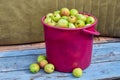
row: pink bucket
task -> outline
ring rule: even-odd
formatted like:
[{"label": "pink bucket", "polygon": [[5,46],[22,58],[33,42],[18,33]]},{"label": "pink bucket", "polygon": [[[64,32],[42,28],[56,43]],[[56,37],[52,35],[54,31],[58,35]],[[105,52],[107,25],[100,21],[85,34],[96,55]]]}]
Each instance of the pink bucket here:
[{"label": "pink bucket", "polygon": [[[87,26],[83,28],[76,28],[72,29],[64,28],[59,28],[52,26],[50,26],[44,23],[45,15],[42,19],[42,23],[44,27],[44,33],[46,45],[46,52],[47,58],[49,62],[50,63],[54,64],[55,67],[57,71],[66,72],[71,72],[74,68],[79,67],[83,69],[83,70],[89,66],[91,61],[92,52],[93,40],[93,36],[96,35],[97,35],[101,34],[94,29],[97,23],[97,21],[96,17],[92,16],[95,18],[95,22],[91,25]],[[88,13],[87,15],[89,15]]]}]

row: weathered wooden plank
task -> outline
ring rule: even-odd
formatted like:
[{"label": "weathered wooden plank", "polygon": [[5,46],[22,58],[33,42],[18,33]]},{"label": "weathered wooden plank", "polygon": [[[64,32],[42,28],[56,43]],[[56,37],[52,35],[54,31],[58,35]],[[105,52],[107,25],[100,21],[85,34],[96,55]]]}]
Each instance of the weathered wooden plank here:
[{"label": "weathered wooden plank", "polygon": [[106,43],[111,43],[120,42],[120,38],[116,38],[108,37],[95,37],[93,42],[94,44],[97,43],[103,43],[101,44]]},{"label": "weathered wooden plank", "polygon": [[[71,73],[63,73],[55,71],[55,72],[51,74],[47,74],[42,70],[40,70],[40,72],[36,74],[33,74],[31,73],[27,70],[18,71],[8,72],[1,72],[0,75],[0,80],[16,80],[14,79],[21,80],[45,80],[43,79],[48,80],[96,80],[100,79],[102,80],[107,78],[111,78],[111,79],[120,77],[120,66],[119,68],[120,64],[119,65],[120,61],[117,61],[115,62],[99,63],[95,64],[91,64],[90,67],[87,68],[87,69],[83,71],[83,76],[81,78],[77,78],[73,77]],[[17,75],[17,76],[14,75],[18,74]]]},{"label": "weathered wooden plank", "polygon": [[116,4],[115,12],[114,16],[115,14],[114,18],[115,16],[114,23],[114,30],[113,31],[114,37],[115,35],[119,37],[120,33],[120,1],[118,0],[116,0],[116,2],[115,6]]},{"label": "weathered wooden plank", "polygon": [[[45,53],[46,49],[45,51],[45,48],[42,49],[38,47],[35,48],[31,49],[33,48],[29,49],[25,49],[19,50],[20,49],[16,50],[6,51],[2,52],[4,51],[0,52],[0,57],[4,57],[15,56],[21,56],[34,54],[38,54]],[[112,50],[112,48],[115,48],[119,50],[120,44],[120,42],[116,42],[114,43],[110,43],[98,44],[94,44],[93,47],[93,52],[94,54],[94,50],[99,49],[108,49]]]},{"label": "weathered wooden plank", "polygon": [[94,64],[95,63],[99,63],[112,61],[116,61],[120,60],[120,50],[115,48],[110,49],[112,48],[107,48],[105,49],[97,49],[93,51],[92,63]]},{"label": "weathered wooden plank", "polygon": [[78,11],[83,12],[83,7],[84,9],[83,5],[84,7],[84,0],[76,0],[75,4],[77,4],[75,6],[77,10],[80,10]]},{"label": "weathered wooden plank", "polygon": [[[28,50],[11,51],[7,52],[1,52],[0,55],[0,71],[6,71],[19,70],[28,69],[30,64],[30,63],[35,62],[36,62],[36,60],[37,56],[41,54],[45,54],[45,49],[36,49],[30,50],[26,49]],[[93,64],[105,62],[114,61],[119,61],[120,59],[120,51],[119,46],[120,48],[120,43],[108,43],[104,44],[95,44],[93,48],[93,53],[92,62]],[[23,62],[22,60],[24,60],[24,64]]]},{"label": "weathered wooden plank", "polygon": [[[31,33],[29,35],[31,39],[34,37],[32,36],[35,36],[34,39],[35,40],[38,41],[44,41],[43,31],[43,27],[41,22],[41,18],[47,14],[48,13],[48,9],[52,7],[48,7],[48,0],[35,0],[33,1],[29,1],[29,6],[32,7],[32,13],[30,18],[31,24],[29,24],[33,27],[30,27],[30,29]],[[32,41],[34,40],[32,40],[30,40]],[[39,40],[38,39],[39,37]]]},{"label": "weathered wooden plank", "polygon": [[107,10],[107,0],[99,0],[99,18],[98,16],[99,20],[97,29],[101,32],[99,33],[103,33],[100,35],[104,35],[102,36],[106,35],[106,30],[105,29],[106,25],[105,27],[106,22]]},{"label": "weathered wooden plank", "polygon": [[92,7],[91,14],[92,14],[98,18],[99,14],[99,0],[92,0],[91,3],[91,9]]},{"label": "weathered wooden plank", "polygon": [[67,4],[66,2],[68,8],[70,9],[75,8],[75,0],[67,0]]},{"label": "weathered wooden plank", "polygon": [[67,1],[68,0],[58,0],[58,9],[60,9],[64,7],[67,7],[67,3],[66,5]]},{"label": "weathered wooden plank", "polygon": [[[2,51],[6,52],[4,51],[18,50],[32,49],[45,48],[45,42],[41,43],[33,43],[29,44],[17,45],[1,46],[0,47],[0,52],[4,52]],[[104,37],[94,37],[94,39],[93,43],[95,44],[98,43],[96,44],[101,43],[103,44],[104,43],[111,43],[120,42],[120,38]]]},{"label": "weathered wooden plank", "polygon": [[[92,0],[91,7],[91,14],[94,15],[98,20],[99,14],[99,0]],[[97,29],[97,24],[95,28]]]},{"label": "weathered wooden plank", "polygon": [[91,3],[92,5],[92,0],[84,0],[84,12],[89,13],[91,13],[91,5],[92,7]]},{"label": "weathered wooden plank", "polygon": [[2,46],[0,46],[0,52],[10,51],[15,50],[13,51],[18,50],[32,49],[45,48],[45,43],[43,42],[44,43],[40,42],[42,43],[36,43],[30,44],[16,45]]},{"label": "weathered wooden plank", "polygon": [[30,49],[25,49],[27,50],[18,50],[12,51],[0,52],[0,58],[3,57],[8,57],[21,56],[32,55],[45,54],[46,49],[32,49],[34,50]]},{"label": "weathered wooden plank", "polygon": [[[40,54],[33,54],[35,55],[32,54],[27,56],[22,56],[12,57],[0,58],[0,68],[1,66],[0,71],[6,71],[21,70],[28,69],[30,64],[34,62],[36,62],[37,56]],[[109,53],[106,52],[106,54],[93,55],[92,62],[92,64],[100,63],[105,62],[115,61],[119,61],[120,59],[120,51],[118,52],[116,53],[118,54],[112,53],[107,52]],[[101,51],[99,50],[95,51],[97,52]],[[24,64],[23,62],[24,59]],[[94,54],[96,54],[95,52]]]},{"label": "weathered wooden plank", "polygon": [[26,56],[22,57],[24,56],[14,57],[4,58],[0,58],[0,70],[1,72],[5,71],[9,71],[20,70],[28,69],[30,64],[34,62],[38,62],[36,60],[38,55],[33,55],[29,56]]},{"label": "weathered wooden plank", "polygon": [[106,35],[111,35],[109,36],[113,35],[114,24],[115,18],[114,17],[115,15],[114,14],[115,12],[116,0],[108,0],[107,2],[108,6],[107,4],[107,10],[106,23],[105,27]]},{"label": "weathered wooden plank", "polygon": [[59,5],[58,0],[55,0],[51,2],[51,0],[45,0],[47,1],[47,5],[44,5],[45,8],[47,8],[47,13],[50,13],[51,11],[51,13],[58,9],[58,3]]},{"label": "weathered wooden plank", "polygon": [[107,43],[99,44],[95,44],[93,45],[93,49],[102,49],[106,48],[110,49],[115,48],[119,48],[120,46],[120,42],[116,42],[114,43]]}]

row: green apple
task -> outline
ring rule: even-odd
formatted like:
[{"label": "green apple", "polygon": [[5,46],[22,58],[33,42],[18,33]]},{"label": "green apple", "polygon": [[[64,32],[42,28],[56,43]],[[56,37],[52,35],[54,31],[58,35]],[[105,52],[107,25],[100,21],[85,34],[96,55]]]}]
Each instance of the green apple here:
[{"label": "green apple", "polygon": [[85,26],[85,22],[81,20],[77,20],[75,23],[75,26],[78,28],[84,27]]},{"label": "green apple", "polygon": [[85,26],[88,26],[92,24],[90,24],[85,24]]},{"label": "green apple", "polygon": [[87,17],[81,14],[77,14],[76,16],[78,20],[81,20],[86,21]]},{"label": "green apple", "polygon": [[58,14],[60,14],[60,11],[58,10],[56,11],[54,11],[54,15],[55,14],[57,13]]},{"label": "green apple", "polygon": [[76,9],[71,9],[70,12],[70,14],[75,16],[76,15],[78,14],[78,10]]},{"label": "green apple", "polygon": [[73,16],[69,16],[68,19],[68,21],[72,23],[75,23],[77,19],[76,17],[72,15]]},{"label": "green apple", "polygon": [[65,19],[68,20],[68,17],[66,16],[62,16],[61,19]]},{"label": "green apple", "polygon": [[49,17],[46,17],[44,21],[46,24],[51,22],[53,20]]},{"label": "green apple", "polygon": [[39,63],[40,67],[43,68],[47,63],[48,65],[48,61],[46,60],[41,60]]},{"label": "green apple", "polygon": [[88,24],[91,24],[95,22],[95,20],[92,16],[88,16],[86,20],[87,25]]},{"label": "green apple", "polygon": [[53,64],[47,64],[44,66],[44,70],[46,73],[50,73],[54,72],[55,67],[54,66]]},{"label": "green apple", "polygon": [[51,17],[47,17],[44,21],[45,23],[51,26],[55,26],[56,24],[57,23],[50,18]]},{"label": "green apple", "polygon": [[56,24],[56,22],[52,20],[50,23],[46,23],[51,26],[55,26]]},{"label": "green apple", "polygon": [[52,20],[53,20],[57,22],[61,17],[60,14],[56,13],[54,15],[53,13]]},{"label": "green apple", "polygon": [[65,19],[60,19],[57,24],[56,26],[60,27],[64,27],[67,28],[68,26],[68,21]]},{"label": "green apple", "polygon": [[82,69],[80,68],[76,68],[74,69],[73,69],[72,73],[74,77],[77,77],[78,78],[82,76]]},{"label": "green apple", "polygon": [[37,73],[40,69],[39,65],[36,63],[32,63],[29,68],[30,70],[30,72],[35,73]]},{"label": "green apple", "polygon": [[72,23],[68,23],[68,27],[71,28],[76,28],[74,24]]},{"label": "green apple", "polygon": [[39,55],[37,58],[37,62],[39,62],[43,60],[46,60],[46,56],[44,55]]},{"label": "green apple", "polygon": [[46,16],[46,18],[50,17],[50,19],[53,15],[53,13],[48,13]]},{"label": "green apple", "polygon": [[70,14],[70,12],[68,8],[62,8],[60,11],[61,16],[69,16]]}]

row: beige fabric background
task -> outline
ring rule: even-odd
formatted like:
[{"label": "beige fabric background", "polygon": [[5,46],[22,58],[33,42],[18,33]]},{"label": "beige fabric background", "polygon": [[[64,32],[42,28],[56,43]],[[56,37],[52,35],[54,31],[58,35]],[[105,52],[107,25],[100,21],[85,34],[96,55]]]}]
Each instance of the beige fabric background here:
[{"label": "beige fabric background", "polygon": [[27,43],[44,41],[43,29],[40,19],[41,21],[42,16],[46,15],[48,12],[52,12],[63,7],[67,7],[71,9],[72,8],[76,8],[80,11],[82,11],[93,14],[94,15],[98,18],[99,21],[97,26],[96,28],[101,34],[101,36],[120,37],[120,0],[0,0],[0,45],[14,44],[18,44]]}]

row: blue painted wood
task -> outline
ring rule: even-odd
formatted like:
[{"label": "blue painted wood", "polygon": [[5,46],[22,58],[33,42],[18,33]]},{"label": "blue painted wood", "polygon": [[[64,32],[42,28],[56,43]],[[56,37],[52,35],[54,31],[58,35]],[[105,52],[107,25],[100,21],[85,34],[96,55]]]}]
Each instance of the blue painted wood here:
[{"label": "blue painted wood", "polygon": [[[21,70],[28,69],[30,64],[34,62],[36,62],[36,60],[37,56],[41,54],[45,54],[45,49],[37,49],[33,50],[20,50],[16,51],[4,52],[0,53],[1,58],[0,59],[0,71],[8,71],[17,70]],[[94,47],[93,52],[92,62],[93,64],[98,63],[113,61],[117,61],[120,60],[120,50],[118,45],[115,46],[113,46],[118,48],[114,48],[110,45],[114,45],[113,44],[109,44],[107,45],[107,44],[103,44],[104,45],[106,46],[106,45],[108,46],[108,45],[110,46],[112,47],[108,48],[103,47],[105,48],[100,48],[100,49],[96,47]],[[100,45],[102,46],[102,45],[101,43]],[[24,59],[24,64],[23,62]]]},{"label": "blue painted wood", "polygon": [[[46,49],[42,48],[43,49],[37,48],[39,49],[32,49],[18,50],[8,51],[4,52],[0,52],[0,57],[4,57],[15,56],[27,55],[36,54],[40,54],[45,53]],[[93,47],[93,51],[97,49],[101,49],[106,48],[104,49],[108,48],[110,50],[112,48],[119,48],[120,46],[120,42],[115,42],[117,43],[110,43],[98,44],[94,44]]]},{"label": "blue painted wood", "polygon": [[92,45],[95,46],[93,48],[95,49],[106,48],[117,47],[115,48],[120,47],[120,42],[114,42],[112,43],[104,43],[96,44]]},{"label": "blue painted wood", "polygon": [[[30,55],[20,56],[8,57],[4,57],[0,58],[0,71],[4,71],[19,70],[28,69],[30,64],[34,62],[36,62],[37,56],[40,54],[33,54],[35,55],[31,54]],[[104,54],[94,55],[93,53],[92,63],[94,64],[100,62],[98,63],[102,62],[101,63],[103,62],[116,61],[120,60],[120,51],[119,54],[115,54],[114,52],[114,55],[109,52],[107,52],[107,53],[103,55]],[[102,51],[100,50],[96,51],[98,52]],[[31,52],[29,51],[28,51],[29,53]],[[106,50],[105,48],[104,51]]]},{"label": "blue painted wood", "polygon": [[[92,64],[85,70],[84,71],[83,76],[80,78],[75,78],[70,74],[72,73],[65,73],[55,72],[52,74],[46,74],[42,69],[39,73],[35,74],[31,74],[28,69],[29,69],[29,65],[34,62],[36,62],[36,60],[37,56],[41,54],[45,54],[46,49],[39,49],[41,48],[35,49],[20,50],[12,51],[0,52],[0,80],[16,80],[14,79],[21,80],[53,80],[53,79],[60,80],[89,80],[102,79],[107,78],[120,77],[120,46],[120,42],[116,42],[118,43],[113,43],[95,44],[93,46],[93,51]],[[16,75],[17,73],[17,77]]]},{"label": "blue painted wood", "polygon": [[33,74],[29,72],[29,70],[14,71],[12,72],[4,72],[0,73],[0,80],[95,80],[102,79],[100,80],[107,78],[113,78],[113,77],[115,78],[120,77],[120,61],[116,61],[114,62],[101,63],[95,64],[91,64],[90,67],[88,67],[85,71],[84,69],[83,74],[81,78],[77,78],[73,77],[71,73],[64,73],[55,71],[54,73],[50,74],[45,73],[42,69],[36,74]]},{"label": "blue painted wood", "polygon": [[0,58],[0,71],[7,71],[20,70],[28,69],[30,64],[34,62],[38,62],[36,60],[38,55],[31,55],[29,56],[22,56],[12,57]]},{"label": "blue painted wood", "polygon": [[20,50],[16,50],[10,51],[0,52],[0,57],[7,57],[20,56],[30,55],[39,54],[45,54],[46,49],[42,48],[43,49],[37,48],[39,49],[30,49]]}]

